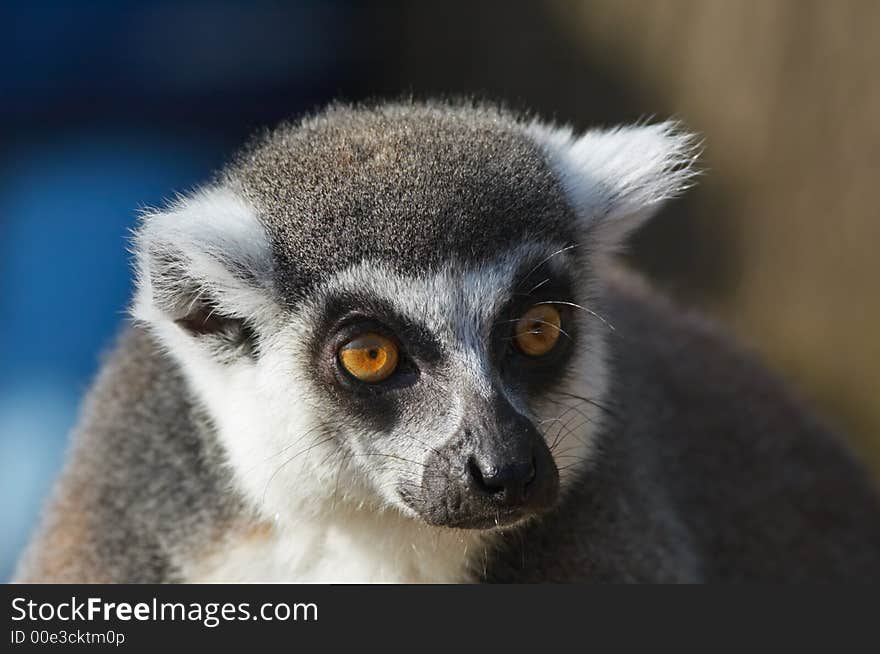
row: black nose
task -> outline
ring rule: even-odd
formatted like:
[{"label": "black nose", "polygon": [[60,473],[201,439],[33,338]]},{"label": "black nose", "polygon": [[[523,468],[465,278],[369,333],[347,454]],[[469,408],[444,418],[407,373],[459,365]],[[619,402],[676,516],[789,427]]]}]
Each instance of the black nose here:
[{"label": "black nose", "polygon": [[554,458],[545,440],[529,419],[513,409],[507,402],[498,399],[493,407],[470,411],[467,421],[457,433],[427,458],[418,494],[407,488],[399,491],[402,498],[430,524],[469,529],[487,529],[501,527],[544,513],[554,506],[558,497],[559,477]]},{"label": "black nose", "polygon": [[488,497],[506,506],[517,506],[525,503],[532,485],[536,478],[537,472],[537,463],[534,453],[519,461],[507,462],[500,464],[479,461],[473,455],[468,461],[468,474],[472,488],[478,493]]}]

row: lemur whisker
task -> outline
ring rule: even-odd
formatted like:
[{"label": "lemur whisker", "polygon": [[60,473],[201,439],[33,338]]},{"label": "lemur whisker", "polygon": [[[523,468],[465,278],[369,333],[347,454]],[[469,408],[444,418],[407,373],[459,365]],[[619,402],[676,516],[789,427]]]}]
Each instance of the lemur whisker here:
[{"label": "lemur whisker", "polygon": [[606,412],[611,416],[615,418],[619,418],[619,416],[605,404],[592,399],[565,391],[556,390],[551,393],[556,394],[564,395],[590,404]]},{"label": "lemur whisker", "polygon": [[[561,406],[568,406],[559,416],[560,419],[569,414],[573,412],[580,415],[583,418],[592,423],[593,422],[591,418],[580,410],[576,405],[569,406],[564,404]],[[566,424],[570,423],[572,419],[570,419]]]},{"label": "lemur whisker", "polygon": [[531,276],[536,271],[543,265],[556,256],[572,249],[579,247],[579,244],[576,243],[570,244],[554,252],[543,259],[531,269],[519,280],[515,283],[514,287],[517,288]]},{"label": "lemur whisker", "polygon": [[537,302],[536,304],[540,305],[545,304],[570,306],[584,311],[601,321],[601,322],[613,332],[617,331],[613,324],[610,323],[605,317],[593,310],[576,303],[566,301],[552,300]]},{"label": "lemur whisker", "polygon": [[595,423],[589,415],[585,413],[576,405],[567,405],[561,402],[553,401],[548,399],[548,401],[567,407],[565,411],[559,415],[559,419],[573,411],[577,413],[582,417],[591,423]]},{"label": "lemur whisker", "polygon": [[[572,459],[576,462],[581,463],[588,461],[588,458],[581,455],[567,454],[560,454],[555,457],[560,460],[567,460]],[[568,466],[573,464],[565,464]]]},{"label": "lemur whisker", "polygon": [[337,447],[321,461],[318,465],[319,468],[323,468],[326,463],[337,454],[342,447],[341,444],[337,443]]},{"label": "lemur whisker", "polygon": [[[574,429],[570,427],[571,423],[579,416],[575,415],[565,421],[561,421],[561,417],[568,413],[568,409],[560,415],[560,421],[561,423],[553,442],[549,447],[550,451],[555,453],[556,448],[560,443],[564,433],[566,437],[569,436],[576,438],[582,445],[586,446],[589,444],[575,431],[582,428],[586,423],[586,421],[576,426]],[[576,413],[580,413],[576,408]]]},{"label": "lemur whisker", "polygon": [[[548,442],[548,449],[552,454],[554,450],[561,437],[563,429],[561,425],[556,431],[554,437],[553,435],[552,442]],[[546,442],[550,440],[549,438],[545,438]]]},{"label": "lemur whisker", "polygon": [[448,457],[439,450],[433,446],[418,439],[409,432],[405,432],[404,435],[423,446],[429,449],[438,456],[442,459],[448,463],[450,463]]},{"label": "lemur whisker", "polygon": [[246,474],[253,472],[260,465],[268,463],[299,443],[311,434],[323,428],[323,425],[319,425],[314,426],[303,433],[293,441],[285,446],[279,451],[267,457],[247,470]]},{"label": "lemur whisker", "polygon": [[585,458],[583,461],[579,461],[575,463],[570,463],[561,467],[561,468],[556,469],[560,472],[564,472],[568,470],[575,470],[579,466],[585,466],[588,462]]},{"label": "lemur whisker", "polygon": [[[335,477],[333,498],[331,508],[331,510],[335,510],[338,499],[339,483],[342,470],[346,463],[346,456],[348,452],[344,450],[341,444],[337,448],[337,452],[342,453]],[[349,456],[348,460],[350,460]]]},{"label": "lemur whisker", "polygon": [[386,457],[409,463],[420,466],[424,468],[428,467],[426,464],[403,457],[387,453],[377,452],[368,452],[364,453],[358,453],[354,455],[360,457],[373,456],[382,457]]},{"label": "lemur whisker", "polygon": [[[575,430],[583,426],[584,422],[574,427],[570,424],[578,417],[573,415],[559,431],[558,435],[559,439],[556,443],[554,449],[554,454],[556,449],[562,441],[563,438],[573,437],[584,446],[587,446],[586,442]],[[562,436],[564,431],[564,437]]]},{"label": "lemur whisker", "polygon": [[566,425],[562,424],[557,431],[552,444],[549,447],[552,454],[558,445],[563,436],[563,432],[568,433]]},{"label": "lemur whisker", "polygon": [[[538,319],[530,319],[529,323],[537,323],[551,326],[571,340],[572,337],[562,328],[550,322]],[[505,340],[511,340],[526,333],[538,334],[542,332],[536,331],[520,332],[504,339]],[[520,317],[515,319],[507,319],[494,323],[496,324],[515,323],[521,321]]]},{"label": "lemur whisker", "polygon": [[552,444],[549,447],[551,453],[557,445],[561,437],[563,430],[568,430],[568,425],[572,420],[564,421],[563,418],[569,411],[567,410],[555,418],[540,422],[554,422],[559,423],[559,428],[554,436]]},{"label": "lemur whisker", "polygon": [[530,295],[533,293],[542,286],[550,282],[550,277],[546,278],[541,282],[531,288],[526,294],[526,295]]},{"label": "lemur whisker", "polygon": [[566,397],[562,399],[554,399],[549,397],[545,398],[547,401],[564,406],[569,406],[564,402],[573,400],[575,401],[582,402],[603,411],[611,417],[613,418],[617,418],[617,414],[607,406],[594,400],[587,398],[585,398],[561,391],[552,391],[551,394],[565,395]]},{"label": "lemur whisker", "polygon": [[311,451],[315,448],[330,441],[334,440],[334,436],[330,436],[314,443],[307,448],[294,455],[282,463],[273,473],[266,482],[262,497],[262,501],[265,502],[265,497],[269,487],[274,479],[282,469],[298,457]]}]

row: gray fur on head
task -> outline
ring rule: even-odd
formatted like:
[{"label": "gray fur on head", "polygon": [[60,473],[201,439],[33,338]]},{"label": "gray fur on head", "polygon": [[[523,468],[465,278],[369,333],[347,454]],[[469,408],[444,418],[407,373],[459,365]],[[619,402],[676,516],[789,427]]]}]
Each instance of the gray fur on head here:
[{"label": "gray fur on head", "polygon": [[[175,204],[172,215],[189,206],[206,215],[217,215],[215,226],[191,223],[197,252],[220,253],[222,244],[254,248],[254,235],[231,232],[225,219],[249,204],[269,243],[286,301],[291,302],[329,275],[367,259],[382,260],[409,274],[442,267],[452,259],[471,261],[490,258],[508,247],[537,239],[570,242],[590,231],[607,232],[606,243],[634,228],[663,202],[686,188],[694,173],[694,139],[671,123],[589,131],[576,138],[570,128],[558,128],[487,106],[431,104],[391,104],[359,108],[336,106],[293,125],[284,125],[251,144],[222,175],[218,188],[231,207],[208,207],[212,196],[207,191]],[[241,272],[267,265],[252,251],[244,250],[240,262],[229,262]],[[167,232],[160,240],[184,239],[188,223],[180,219],[180,229]],[[141,236],[148,240],[159,217],[148,213]],[[167,220],[154,231],[168,229]]]}]

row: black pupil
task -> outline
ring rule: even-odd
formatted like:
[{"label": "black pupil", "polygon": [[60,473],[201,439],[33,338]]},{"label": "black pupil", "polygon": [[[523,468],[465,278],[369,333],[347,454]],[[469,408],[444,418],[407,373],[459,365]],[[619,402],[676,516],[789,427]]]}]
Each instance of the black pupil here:
[{"label": "black pupil", "polygon": [[376,359],[378,356],[378,350],[374,348],[375,349],[370,349],[368,352],[368,356],[372,359]]}]

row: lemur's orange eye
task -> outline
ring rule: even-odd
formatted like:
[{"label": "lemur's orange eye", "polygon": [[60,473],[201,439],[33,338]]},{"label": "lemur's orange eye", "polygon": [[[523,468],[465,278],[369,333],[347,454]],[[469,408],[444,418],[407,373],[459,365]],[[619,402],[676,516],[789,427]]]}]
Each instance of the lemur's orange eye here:
[{"label": "lemur's orange eye", "polygon": [[561,316],[558,310],[549,304],[536,304],[526,311],[516,323],[514,337],[517,347],[524,353],[530,356],[542,356],[551,351],[558,341],[561,331]]},{"label": "lemur's orange eye", "polygon": [[358,380],[369,383],[375,383],[387,379],[396,369],[399,358],[398,346],[390,339],[376,333],[364,333],[347,342],[338,352],[339,359],[344,368]]}]

